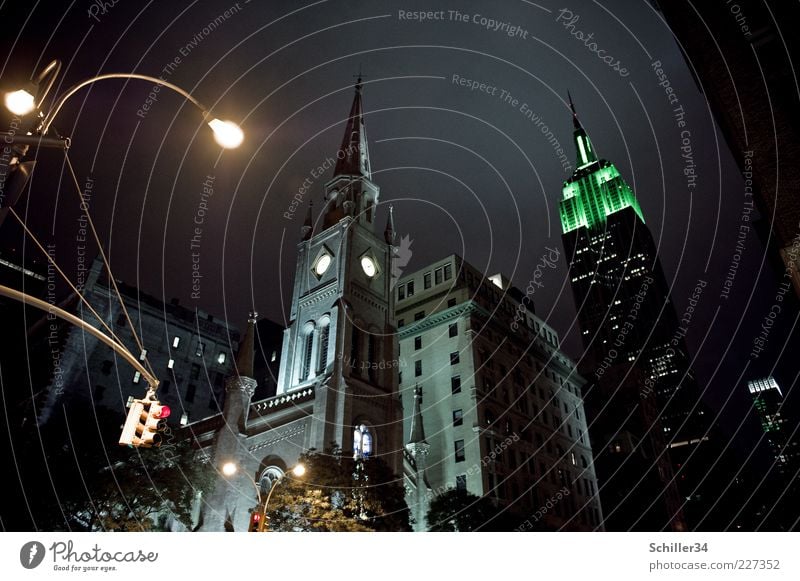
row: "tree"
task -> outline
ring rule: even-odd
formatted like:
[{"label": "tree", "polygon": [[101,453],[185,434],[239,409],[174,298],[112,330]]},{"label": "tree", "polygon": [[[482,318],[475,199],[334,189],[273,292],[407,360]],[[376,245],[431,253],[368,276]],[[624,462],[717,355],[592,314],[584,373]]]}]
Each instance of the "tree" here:
[{"label": "tree", "polygon": [[131,449],[118,446],[120,420],[119,415],[97,408],[94,422],[51,422],[42,430],[42,443],[47,452],[46,467],[53,480],[49,492],[44,485],[37,493],[38,504],[44,509],[37,517],[37,528],[48,530],[120,531],[148,531],[163,528],[165,520],[170,516],[190,528],[192,505],[197,492],[210,490],[213,480],[208,466],[198,462],[188,440],[181,440],[167,431],[165,445],[160,447]]},{"label": "tree", "polygon": [[488,498],[477,496],[465,490],[450,489],[432,500],[427,516],[428,529],[433,532],[510,531],[515,529],[517,517],[505,511],[499,511]]},{"label": "tree", "polygon": [[322,454],[313,450],[302,455],[299,461],[307,467],[303,478],[297,479],[287,475],[274,491],[268,511],[270,529],[280,531],[410,531],[409,511],[404,499],[405,493],[401,482],[381,458],[370,458],[364,462],[364,479],[359,483],[354,480],[355,462],[351,457],[344,456],[340,448],[332,447]]}]

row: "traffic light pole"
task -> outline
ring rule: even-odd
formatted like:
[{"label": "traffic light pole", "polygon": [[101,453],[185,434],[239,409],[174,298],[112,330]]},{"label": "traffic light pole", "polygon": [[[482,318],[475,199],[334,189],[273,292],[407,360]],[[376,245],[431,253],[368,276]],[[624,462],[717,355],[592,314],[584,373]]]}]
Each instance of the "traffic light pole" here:
[{"label": "traffic light pole", "polygon": [[0,296],[4,296],[38,308],[54,315],[88,332],[110,347],[137,370],[149,386],[150,390],[155,390],[159,382],[140,362],[127,348],[96,328],[80,318],[56,306],[37,298],[0,284]]}]

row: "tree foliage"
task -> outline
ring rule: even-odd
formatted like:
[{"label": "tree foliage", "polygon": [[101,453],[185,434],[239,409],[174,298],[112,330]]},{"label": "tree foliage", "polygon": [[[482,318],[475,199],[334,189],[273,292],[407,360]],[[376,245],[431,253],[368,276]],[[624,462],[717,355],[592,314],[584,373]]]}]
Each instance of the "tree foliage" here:
[{"label": "tree foliage", "polygon": [[356,479],[356,463],[352,457],[344,455],[340,448],[332,447],[323,453],[312,450],[302,455],[299,461],[306,466],[306,474],[301,478],[295,478],[289,473],[273,492],[268,512],[270,530],[282,531],[409,531],[409,513],[402,483],[381,458],[371,458],[363,462],[363,470]]},{"label": "tree foliage", "polygon": [[517,516],[506,511],[499,511],[489,498],[477,496],[465,490],[451,489],[433,498],[431,502],[427,516],[428,529],[433,532],[510,531],[514,529],[518,520]]}]

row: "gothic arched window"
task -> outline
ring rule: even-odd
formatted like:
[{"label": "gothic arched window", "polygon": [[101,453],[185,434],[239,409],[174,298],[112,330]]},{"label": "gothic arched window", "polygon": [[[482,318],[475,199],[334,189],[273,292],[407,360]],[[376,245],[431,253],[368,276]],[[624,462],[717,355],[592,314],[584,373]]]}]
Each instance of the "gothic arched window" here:
[{"label": "gothic arched window", "polygon": [[368,427],[363,424],[355,426],[353,433],[353,446],[354,458],[361,458],[365,459],[374,454],[374,449],[373,436]]},{"label": "gothic arched window", "polygon": [[314,329],[312,325],[306,328],[303,340],[303,346],[301,366],[300,381],[303,381],[309,378],[311,370],[311,364],[313,349]]},{"label": "gothic arched window", "polygon": [[326,319],[321,324],[319,332],[319,346],[318,371],[322,372],[326,369],[328,360],[328,352],[330,336],[330,320]]}]

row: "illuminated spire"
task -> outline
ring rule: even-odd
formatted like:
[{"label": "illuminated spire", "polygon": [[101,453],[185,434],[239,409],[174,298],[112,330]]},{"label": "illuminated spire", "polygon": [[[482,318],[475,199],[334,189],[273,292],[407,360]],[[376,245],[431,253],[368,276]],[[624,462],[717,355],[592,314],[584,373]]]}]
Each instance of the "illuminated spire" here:
[{"label": "illuminated spire", "polygon": [[366,131],[363,119],[362,94],[362,80],[359,75],[355,88],[355,94],[353,102],[340,149],[337,153],[337,162],[334,172],[334,177],[342,175],[359,175],[371,180],[371,172]]},{"label": "illuminated spire", "polygon": [[386,227],[384,233],[384,237],[387,244],[393,245],[396,238],[396,234],[393,217],[393,206],[390,205],[389,209],[389,213],[387,219]]},{"label": "illuminated spire", "polygon": [[425,437],[421,408],[422,396],[422,389],[418,384],[414,391],[414,410],[411,421],[411,428],[409,445],[416,444],[427,444]]},{"label": "illuminated spire", "polygon": [[597,161],[597,157],[594,151],[591,141],[586,133],[579,120],[570,94],[568,91],[568,98],[573,118],[573,123],[575,130],[573,135],[577,153],[577,164],[579,169]]}]

